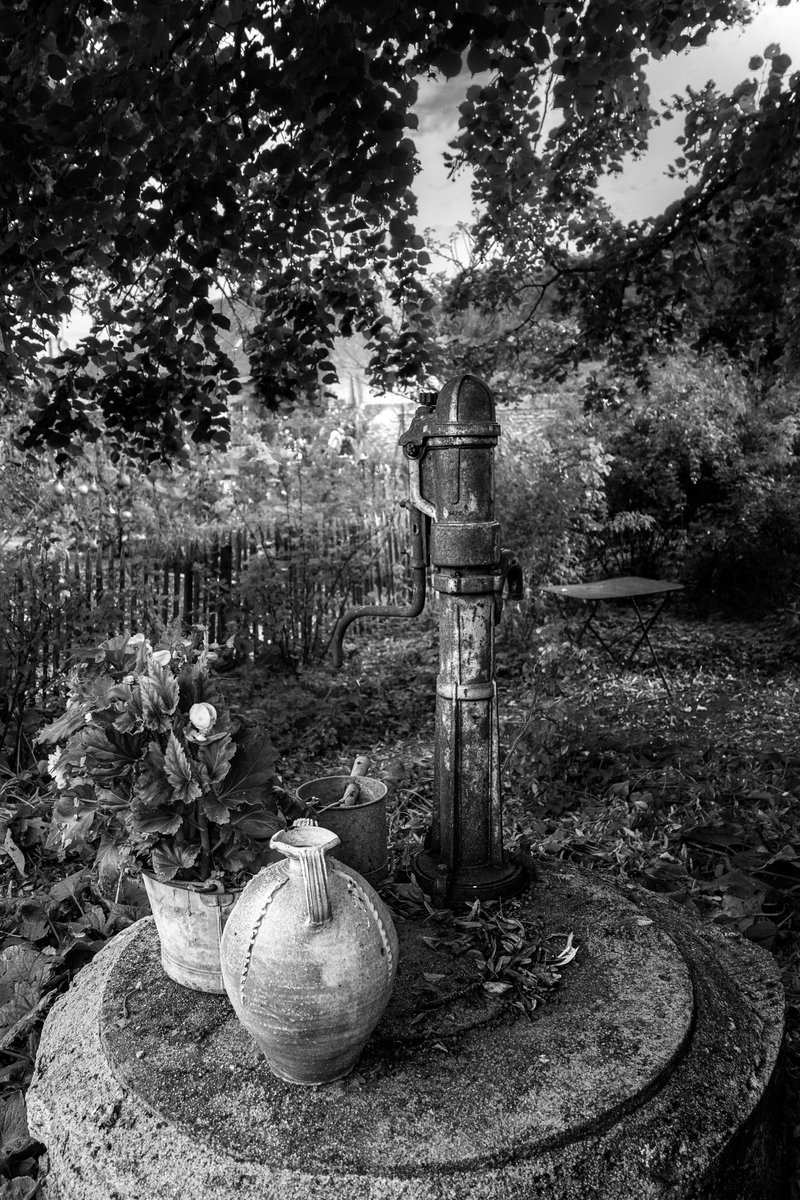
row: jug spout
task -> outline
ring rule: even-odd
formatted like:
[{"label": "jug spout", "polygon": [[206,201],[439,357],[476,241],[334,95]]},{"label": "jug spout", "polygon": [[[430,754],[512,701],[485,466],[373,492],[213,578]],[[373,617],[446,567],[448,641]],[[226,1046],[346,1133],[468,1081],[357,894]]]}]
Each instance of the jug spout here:
[{"label": "jug spout", "polygon": [[286,855],[290,862],[290,868],[299,869],[302,877],[309,925],[314,929],[323,926],[332,918],[326,854],[340,844],[340,840],[336,834],[322,828],[311,825],[278,832],[271,838],[270,847]]}]

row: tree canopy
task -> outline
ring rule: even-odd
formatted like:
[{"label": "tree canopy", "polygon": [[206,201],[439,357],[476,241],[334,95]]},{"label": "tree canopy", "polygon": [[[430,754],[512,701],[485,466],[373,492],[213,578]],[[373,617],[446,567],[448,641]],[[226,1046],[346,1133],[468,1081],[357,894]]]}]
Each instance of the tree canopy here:
[{"label": "tree canopy", "polygon": [[[492,136],[469,94],[462,111],[467,127],[456,143],[454,161],[471,161],[475,134],[484,138],[490,166],[478,166],[477,191],[483,208],[472,227],[472,258],[446,287],[442,305],[446,316],[472,311],[472,320],[493,316],[494,357],[529,374],[560,377],[582,360],[605,357],[609,364],[647,387],[653,363],[680,343],[723,351],[739,360],[764,388],[797,370],[800,340],[795,314],[800,290],[797,177],[800,166],[800,72],[790,73],[791,59],[774,43],[744,65],[750,73],[727,95],[713,84],[675,96],[656,111],[642,90],[631,112],[606,108],[571,112],[544,140],[535,131],[537,105],[527,107],[517,92],[509,95],[501,137]],[[626,224],[613,218],[597,191],[601,175],[621,172],[624,153],[640,153],[653,121],[680,120],[679,153],[669,171],[687,185],[683,196],[652,219]],[[444,339],[465,366],[480,365],[491,349],[478,338],[470,349],[457,326]],[[512,167],[504,178],[503,161]]]},{"label": "tree canopy", "polygon": [[[471,72],[478,80],[466,91],[454,155],[475,171],[477,274],[533,279],[532,301],[556,290],[594,339],[608,338],[611,315],[642,304],[634,288],[658,308],[668,254],[679,300],[668,311],[677,326],[692,303],[702,266],[685,276],[698,221],[730,222],[770,243],[769,208],[751,209],[755,194],[793,204],[776,146],[789,135],[788,154],[796,150],[797,76],[784,85],[781,55],[773,55],[765,81],[727,103],[714,96],[692,98],[684,167],[698,177],[693,196],[644,230],[615,225],[596,198],[596,178],[644,143],[655,118],[646,81],[647,60],[702,43],[717,24],[748,20],[747,0],[532,0],[486,4],[465,0],[115,0],[4,0],[0,6],[0,83],[2,102],[0,381],[8,394],[34,395],[24,444],[49,443],[62,457],[102,434],[145,456],[175,456],[187,430],[195,440],[223,444],[227,437],[227,396],[237,388],[235,368],[219,337],[229,321],[212,303],[216,290],[251,298],[262,312],[253,353],[254,375],[269,408],[315,395],[336,379],[330,356],[334,336],[357,331],[367,338],[371,376],[378,385],[411,384],[437,363],[428,249],[416,226],[414,110],[420,78]],[[73,349],[58,348],[60,324],[78,308],[86,310],[91,328]],[[720,226],[717,267],[734,277],[744,269]],[[562,123],[541,146],[541,111],[549,101],[561,111]],[[760,278],[757,249],[749,269]]]}]

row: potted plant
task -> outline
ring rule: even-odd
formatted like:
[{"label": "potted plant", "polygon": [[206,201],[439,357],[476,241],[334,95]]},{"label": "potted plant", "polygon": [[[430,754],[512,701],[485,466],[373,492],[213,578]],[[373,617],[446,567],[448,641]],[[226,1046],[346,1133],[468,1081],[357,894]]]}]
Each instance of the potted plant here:
[{"label": "potted plant", "polygon": [[246,881],[277,856],[268,847],[272,834],[286,827],[287,819],[305,812],[274,786],[275,751],[266,732],[244,729],[235,722],[217,692],[211,669],[215,655],[202,628],[185,638],[174,628],[153,645],[142,633],[108,638],[71,673],[69,700],[65,712],[38,734],[39,741],[57,746],[47,762],[56,788],[54,833],[63,848],[99,843],[99,861],[113,850],[122,866],[141,873],[160,936],[163,968],[174,980],[198,990],[224,991],[219,965],[219,942],[225,921]]}]

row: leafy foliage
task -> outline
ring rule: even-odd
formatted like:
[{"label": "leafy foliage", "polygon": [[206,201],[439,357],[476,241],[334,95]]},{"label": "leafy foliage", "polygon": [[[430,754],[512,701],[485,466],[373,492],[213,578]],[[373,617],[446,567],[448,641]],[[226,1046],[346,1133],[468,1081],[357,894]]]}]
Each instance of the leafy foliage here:
[{"label": "leafy foliage", "polygon": [[[798,144],[797,101],[800,75],[776,43],[750,62],[745,79],[727,96],[713,84],[675,96],[658,111],[651,105],[644,52],[617,75],[597,60],[605,53],[597,46],[605,30],[621,57],[640,35],[651,8],[641,4],[635,14],[615,4],[587,8],[586,23],[575,21],[570,52],[586,55],[573,75],[577,97],[558,116],[563,86],[558,59],[516,76],[499,75],[470,88],[461,109],[461,128],[452,148],[452,167],[470,166],[479,210],[467,233],[468,258],[443,290],[444,338],[458,362],[473,351],[454,317],[467,312],[500,336],[500,358],[543,378],[562,378],[578,364],[602,358],[646,387],[658,378],[656,366],[676,343],[725,351],[766,387],[782,376],[792,378],[798,366],[797,332],[793,318],[798,286],[795,203]],[[602,179],[622,172],[626,155],[644,152],[650,127],[671,119],[683,125],[672,175],[687,184],[683,197],[657,216],[627,225],[614,218],[600,195]],[[674,27],[662,45],[644,39],[639,46],[659,58],[664,51],[701,43],[705,31]],[[712,8],[712,15],[724,21],[732,16]]]},{"label": "leafy foliage", "polygon": [[54,818],[63,850],[103,840],[115,844],[129,863],[150,867],[159,879],[207,879],[213,874],[231,882],[255,871],[269,858],[268,838],[286,823],[271,792],[275,754],[268,735],[234,727],[211,682],[210,671],[215,655],[200,632],[186,639],[175,629],[154,647],[144,636],[123,634],[105,641],[72,676],[67,711],[40,732],[36,741],[64,745],[51,754],[47,766],[55,784]]},{"label": "leafy foliage", "polygon": [[[423,939],[428,945],[470,965],[465,980],[454,994],[460,997],[478,994],[501,998],[501,1011],[515,1009],[530,1019],[540,1003],[545,1002],[561,981],[563,968],[576,958],[579,949],[573,945],[573,934],[546,934],[543,928],[523,922],[515,913],[516,905],[474,901],[467,913],[433,907],[416,882],[387,885],[384,896],[406,916],[411,916],[429,923],[430,933]],[[418,1011],[409,1023],[410,1028],[419,1027],[437,1009],[453,1000],[452,982],[443,974],[425,974],[421,985]],[[561,948],[549,944],[555,941],[565,943]]]},{"label": "leafy foliage", "polygon": [[503,540],[521,557],[527,582],[534,591],[538,584],[555,579],[581,578],[593,538],[606,515],[605,484],[612,460],[598,439],[581,427],[581,423],[562,414],[540,431],[521,437],[505,435],[500,441],[496,458],[496,510],[502,517]]},{"label": "leafy foliage", "polygon": [[59,552],[48,553],[32,549],[20,555],[0,552],[0,764],[7,763],[16,771],[27,767],[34,760],[33,739],[43,719],[43,705],[59,695],[62,680],[42,674],[41,663],[52,659],[51,647],[63,648],[64,665],[72,644],[88,638],[97,620],[106,620],[113,625],[116,616],[107,597],[94,606],[85,592],[72,588],[69,557]]},{"label": "leafy foliage", "polygon": [[[800,981],[798,884],[800,761],[797,754],[797,622],[788,617],[749,625],[673,617],[660,627],[658,649],[670,673],[675,699],[668,703],[657,675],[633,670],[621,674],[585,648],[574,649],[563,626],[550,622],[532,634],[536,611],[512,620],[509,606],[497,633],[506,846],[527,845],[532,851],[638,882],[724,928],[739,931],[776,954],[788,993],[789,1124],[796,1126]],[[432,742],[437,651],[433,621],[424,617],[414,624],[360,631],[344,673],[317,665],[277,684],[267,668],[242,665],[215,683],[252,726],[268,725],[284,755],[282,781],[289,789],[312,777],[346,771],[355,753],[369,750],[375,775],[391,783],[389,817],[400,880],[423,838],[430,814],[433,766]],[[12,1066],[0,1099],[11,1103],[29,1079],[41,1021],[56,995],[115,929],[78,859],[58,860],[46,843],[49,804],[38,772],[0,784],[0,805],[24,857],[25,875],[5,855],[0,953],[23,944],[30,973],[18,981],[27,998],[22,1025],[6,1048]],[[551,942],[550,962],[531,955],[507,908],[488,905],[467,917],[472,929],[447,928],[447,918],[431,922],[430,934],[473,953],[475,983],[502,985],[501,1001],[548,998],[564,942]],[[21,1150],[7,1168],[12,1174],[36,1178],[35,1151]],[[208,693],[188,689],[178,703],[214,703]],[[437,981],[432,979],[420,1004],[436,1004]],[[537,977],[526,982],[512,978],[518,967]]]},{"label": "leafy foliage", "polygon": [[725,500],[703,514],[704,520],[698,521],[687,553],[685,574],[698,604],[706,609],[753,618],[794,603],[797,597],[800,572],[800,479],[794,474],[784,479],[744,478]]},{"label": "leafy foliage", "polygon": [[800,508],[798,504],[798,455],[800,425],[792,390],[778,387],[763,397],[737,365],[707,356],[680,355],[664,366],[647,397],[634,390],[617,392],[614,404],[592,413],[589,424],[611,459],[605,487],[609,521],[594,534],[593,556],[606,573],[656,575],[668,572],[681,574],[697,604],[733,615],[757,616],[793,600],[800,542]]},{"label": "leafy foliage", "polygon": [[6,853],[0,857],[0,874],[3,880],[3,898],[0,902],[0,1045],[4,1062],[0,1086],[0,1181],[4,1194],[19,1200],[31,1200],[41,1185],[41,1145],[32,1141],[27,1126],[24,1094],[32,1072],[42,1023],[55,999],[117,927],[90,888],[87,872],[73,861],[59,862],[47,844],[53,801],[47,791],[45,775],[35,767],[16,774],[0,774],[0,837]]},{"label": "leafy foliage", "polygon": [[[339,415],[333,410],[324,418],[310,418],[308,414],[295,413],[275,432],[273,446],[279,461],[273,480],[243,513],[258,552],[248,560],[241,583],[241,606],[263,627],[264,637],[284,668],[315,662],[326,653],[337,620],[348,603],[370,603],[369,584],[364,582],[372,566],[386,558],[385,546],[395,536],[396,524],[383,516],[407,490],[406,478],[384,463],[376,479],[366,468],[369,464],[366,454],[340,455],[332,438]],[[392,578],[385,581],[393,589],[403,587],[404,564],[397,561]],[[282,528],[269,529],[278,510],[282,515]]]},{"label": "leafy foliage", "polygon": [[[13,3],[4,8],[0,73],[3,91],[7,190],[3,248],[2,380],[11,388],[39,380],[24,444],[50,443],[64,455],[104,434],[153,457],[175,455],[188,427],[195,439],[223,446],[228,436],[226,397],[237,389],[236,368],[217,336],[229,321],[211,300],[217,285],[255,297],[264,312],[254,349],[257,377],[267,404],[299,400],[334,380],[330,351],[335,332],[362,331],[371,350],[370,373],[378,384],[411,383],[423,374],[432,299],[423,283],[429,254],[413,223],[417,79],[426,74],[490,73],[489,83],[472,85],[462,108],[458,154],[476,167],[476,197],[502,231],[519,230],[518,245],[572,213],[570,237],[590,238],[600,218],[591,199],[592,177],[613,157],[640,144],[651,122],[643,63],[648,52],[659,55],[702,43],[715,23],[743,19],[750,7],[741,0],[686,0],[670,7],[624,0],[525,5],[498,0],[487,9],[440,0],[428,5],[330,0],[274,6],[237,0],[174,0],[159,6],[59,0],[47,6]],[[564,118],[557,151],[541,166],[539,89],[548,87]],[[41,357],[78,304],[87,310],[91,327],[76,347]],[[540,214],[518,221],[517,205],[540,175],[546,186]],[[562,273],[566,252],[562,241],[547,258]]]}]

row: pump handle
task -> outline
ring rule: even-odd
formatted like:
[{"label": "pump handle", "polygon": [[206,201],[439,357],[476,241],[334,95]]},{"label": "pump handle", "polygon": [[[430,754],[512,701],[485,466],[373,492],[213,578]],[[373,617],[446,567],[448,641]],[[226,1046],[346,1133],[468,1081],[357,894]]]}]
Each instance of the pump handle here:
[{"label": "pump handle", "polygon": [[355,607],[346,611],[340,618],[335,628],[331,643],[332,657],[335,667],[340,668],[343,662],[343,640],[346,630],[353,621],[365,616],[414,618],[420,615],[424,608],[426,592],[427,562],[425,556],[425,518],[418,508],[402,500],[400,504],[408,509],[410,521],[412,558],[412,595],[408,605],[367,605]]}]

